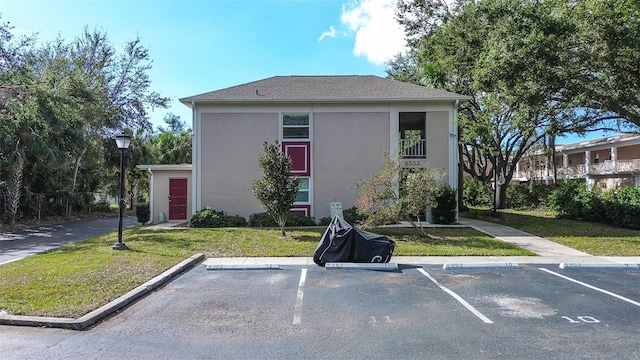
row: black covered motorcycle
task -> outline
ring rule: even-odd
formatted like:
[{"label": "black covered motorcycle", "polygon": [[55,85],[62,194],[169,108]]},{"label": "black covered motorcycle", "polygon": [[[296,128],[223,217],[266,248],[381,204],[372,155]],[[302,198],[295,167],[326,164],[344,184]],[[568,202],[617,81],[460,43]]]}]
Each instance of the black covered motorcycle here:
[{"label": "black covered motorcycle", "polygon": [[382,263],[386,263],[390,261],[396,243],[385,236],[361,230],[354,227],[339,217],[334,217],[324,233],[314,253],[313,259],[315,263],[321,266],[328,262]]}]

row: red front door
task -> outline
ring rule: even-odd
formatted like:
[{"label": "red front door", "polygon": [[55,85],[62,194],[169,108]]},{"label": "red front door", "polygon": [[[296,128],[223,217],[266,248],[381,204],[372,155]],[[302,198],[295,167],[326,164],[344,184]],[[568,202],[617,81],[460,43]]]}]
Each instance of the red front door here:
[{"label": "red front door", "polygon": [[169,220],[186,220],[187,216],[187,179],[169,179]]}]

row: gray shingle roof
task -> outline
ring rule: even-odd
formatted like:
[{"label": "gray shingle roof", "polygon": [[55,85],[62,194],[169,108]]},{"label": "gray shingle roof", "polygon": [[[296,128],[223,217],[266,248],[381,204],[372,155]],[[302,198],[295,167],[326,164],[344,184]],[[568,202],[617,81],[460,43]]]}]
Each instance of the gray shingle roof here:
[{"label": "gray shingle roof", "polygon": [[232,87],[183,98],[179,100],[188,105],[193,102],[227,103],[244,102],[336,102],[341,103],[390,101],[388,102],[437,100],[444,101],[465,100],[469,97],[445,91],[374,76],[277,76]]},{"label": "gray shingle roof", "polygon": [[572,150],[581,149],[585,149],[605,145],[608,147],[614,145],[621,145],[632,144],[637,143],[640,139],[640,134],[632,133],[627,133],[625,134],[615,135],[596,139],[577,142],[561,145],[556,146],[556,151],[562,151],[566,152]]}]

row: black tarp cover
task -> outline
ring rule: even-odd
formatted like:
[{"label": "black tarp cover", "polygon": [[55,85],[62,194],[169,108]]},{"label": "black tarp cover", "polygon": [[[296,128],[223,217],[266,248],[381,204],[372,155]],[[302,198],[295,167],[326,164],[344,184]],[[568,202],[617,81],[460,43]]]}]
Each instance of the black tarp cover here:
[{"label": "black tarp cover", "polygon": [[384,263],[389,262],[395,247],[395,242],[385,236],[361,230],[354,227],[339,217],[334,217],[324,233],[314,253],[313,259],[315,263],[322,266],[328,262]]}]

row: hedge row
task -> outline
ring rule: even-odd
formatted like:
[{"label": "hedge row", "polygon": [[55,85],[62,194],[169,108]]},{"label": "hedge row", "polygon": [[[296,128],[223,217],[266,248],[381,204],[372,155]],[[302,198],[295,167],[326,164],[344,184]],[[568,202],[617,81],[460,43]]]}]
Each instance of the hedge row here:
[{"label": "hedge row", "polygon": [[581,182],[565,182],[549,195],[549,207],[557,217],[604,223],[620,227],[634,229],[640,229],[640,187],[625,187],[603,193],[597,188],[587,189],[585,184]]},{"label": "hedge row", "polygon": [[[208,207],[195,213],[189,221],[189,227],[211,228],[230,227],[244,227],[248,226],[255,227],[278,227],[274,219],[266,212],[251,214],[248,222],[244,217],[237,215],[229,215],[222,211],[218,211]],[[287,219],[287,226],[315,226],[316,223],[314,218],[292,213]]]},{"label": "hedge row", "polygon": [[223,211],[217,211],[209,207],[198,211],[192,216],[189,222],[190,227],[212,228],[229,227],[242,227],[247,226],[247,222],[245,218],[238,215],[228,215]]},{"label": "hedge row", "polygon": [[[602,193],[600,188],[587,189],[585,181],[567,181],[561,184],[542,184],[510,185],[507,189],[505,204],[506,208],[515,209],[531,209],[543,207],[549,208],[556,217],[603,223],[625,228],[640,229],[640,187],[626,187]],[[491,207],[493,199],[493,193],[491,188],[485,183],[465,177],[463,192],[463,200],[466,205]]]},{"label": "hedge row", "polygon": [[[248,221],[244,218],[238,215],[231,216],[222,211],[218,211],[208,207],[195,213],[189,222],[189,227],[203,227],[207,228],[228,227],[242,227],[246,226],[253,227],[279,227],[272,216],[265,212],[251,214]],[[327,226],[331,220],[329,217],[323,218],[317,224],[314,217],[309,217],[294,213],[290,213],[287,219],[286,225],[290,227],[309,226]],[[357,213],[356,207],[343,210],[344,219],[351,224],[357,224],[364,220],[363,216]]]}]

